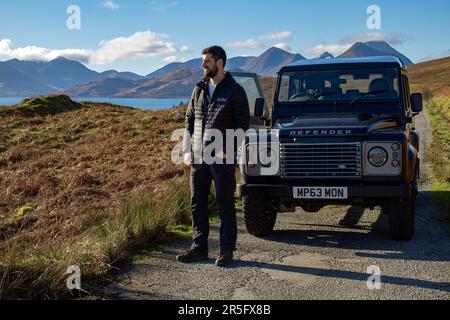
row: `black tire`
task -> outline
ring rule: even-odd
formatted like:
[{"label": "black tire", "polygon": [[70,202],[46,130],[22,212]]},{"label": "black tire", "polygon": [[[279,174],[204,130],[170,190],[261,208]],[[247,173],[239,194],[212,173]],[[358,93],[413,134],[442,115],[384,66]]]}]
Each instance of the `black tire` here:
[{"label": "black tire", "polygon": [[244,196],[242,204],[244,219],[247,231],[252,235],[259,237],[269,235],[273,230],[276,221],[277,215],[277,208],[274,199],[255,196]]},{"label": "black tire", "polygon": [[420,161],[418,158],[417,166],[415,172],[413,184],[413,188],[414,196],[416,199],[418,195],[418,187],[420,176]]},{"label": "black tire", "polygon": [[416,199],[414,191],[412,193],[412,197],[408,198],[391,200],[389,206],[389,226],[391,235],[394,240],[399,241],[409,241],[413,237],[415,230],[415,199]]}]

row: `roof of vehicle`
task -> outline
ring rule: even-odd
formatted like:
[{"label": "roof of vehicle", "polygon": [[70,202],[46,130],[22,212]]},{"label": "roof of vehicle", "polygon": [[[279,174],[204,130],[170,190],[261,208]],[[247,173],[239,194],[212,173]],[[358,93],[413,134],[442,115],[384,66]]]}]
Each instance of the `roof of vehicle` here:
[{"label": "roof of vehicle", "polygon": [[374,57],[342,58],[314,59],[300,60],[288,65],[284,66],[282,69],[286,68],[299,67],[329,66],[337,65],[337,66],[341,65],[364,64],[396,64],[403,69],[405,67],[401,60],[394,56],[372,56]]}]

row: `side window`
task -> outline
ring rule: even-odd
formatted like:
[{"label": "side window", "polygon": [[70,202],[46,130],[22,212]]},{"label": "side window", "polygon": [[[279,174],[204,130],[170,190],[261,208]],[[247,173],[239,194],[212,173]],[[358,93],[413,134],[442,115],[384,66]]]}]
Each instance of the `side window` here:
[{"label": "side window", "polygon": [[408,111],[410,111],[410,97],[409,82],[407,76],[404,74],[402,74],[403,90],[403,96],[405,105],[405,109]]},{"label": "side window", "polygon": [[[265,98],[258,78],[256,74],[249,73],[245,73],[231,72],[231,73],[238,84],[242,86],[246,92],[249,104],[250,120],[251,125],[264,126],[264,121],[254,116],[254,111],[255,103],[257,98]],[[266,117],[270,116],[266,101],[265,109],[264,113]]]},{"label": "side window", "polygon": [[250,108],[250,112],[251,116],[254,116],[254,106],[257,98],[260,98],[260,96],[254,80],[255,79],[249,78],[236,78],[237,82],[245,89],[247,95],[248,101]]},{"label": "side window", "polygon": [[411,95],[410,91],[409,80],[407,76],[405,76],[406,90],[406,94],[408,99],[408,103],[410,100],[410,95]]},{"label": "side window", "polygon": [[282,102],[288,101],[289,97],[289,92],[290,78],[292,78],[288,75],[283,75],[281,79],[281,81],[278,99],[280,101],[284,101]]}]

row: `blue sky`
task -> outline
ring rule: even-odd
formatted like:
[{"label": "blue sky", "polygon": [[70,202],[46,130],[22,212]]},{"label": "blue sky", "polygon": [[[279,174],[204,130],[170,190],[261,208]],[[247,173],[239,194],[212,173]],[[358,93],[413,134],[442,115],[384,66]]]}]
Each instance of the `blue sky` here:
[{"label": "blue sky", "polygon": [[[172,61],[182,61],[198,57],[202,48],[212,44],[218,44],[225,47],[230,57],[240,55],[257,55],[274,45],[312,58],[325,49],[339,54],[355,41],[378,39],[388,40],[394,47],[416,62],[434,57],[450,55],[450,20],[448,16],[450,9],[450,0],[409,1],[399,0],[345,0],[341,1],[249,0],[209,1],[181,0],[40,0],[0,1],[0,61],[12,58],[47,60],[61,55],[84,62],[92,69],[100,71],[114,68],[120,71],[131,71],[141,74],[146,74]],[[70,15],[65,12],[70,5],[77,5],[81,11],[81,30],[69,30],[65,24]],[[369,16],[366,9],[371,5],[377,5],[381,10],[381,30],[368,30],[366,22]]]}]

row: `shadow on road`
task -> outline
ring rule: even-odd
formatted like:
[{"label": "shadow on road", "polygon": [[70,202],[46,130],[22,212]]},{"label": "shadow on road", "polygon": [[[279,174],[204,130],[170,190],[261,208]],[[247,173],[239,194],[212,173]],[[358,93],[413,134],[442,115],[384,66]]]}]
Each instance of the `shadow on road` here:
[{"label": "shadow on road", "polygon": [[356,255],[363,257],[386,259],[426,261],[437,261],[450,262],[450,236],[446,222],[442,215],[434,218],[430,212],[429,201],[432,192],[421,192],[417,208],[416,234],[410,242],[401,242],[391,240],[388,227],[388,216],[380,214],[378,218],[371,226],[357,225],[364,212],[363,208],[353,207],[348,210],[345,217],[335,225],[325,224],[294,223],[293,226],[298,226],[298,229],[282,230],[275,230],[271,235],[264,238],[264,240],[282,243],[315,247],[349,249],[356,250]]},{"label": "shadow on road", "polygon": [[[306,274],[320,277],[337,278],[362,281],[366,282],[368,278],[367,273],[362,273],[350,271],[324,269],[305,267],[295,266],[291,266],[269,263],[261,263],[249,261],[236,261],[236,264],[232,268],[241,268],[245,267],[252,268],[260,268],[302,274]],[[417,279],[389,276],[382,276],[382,283],[387,284],[413,286],[428,289],[432,289],[450,293],[450,283],[446,282],[435,282]]]},{"label": "shadow on road", "polygon": [[339,225],[344,226],[352,226],[350,227],[356,226],[363,215],[365,210],[361,207],[359,206],[351,206],[347,211],[346,215],[339,223]]}]

